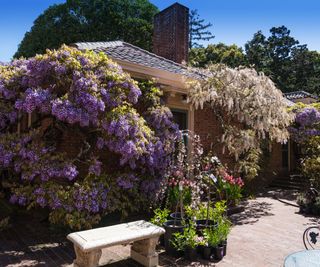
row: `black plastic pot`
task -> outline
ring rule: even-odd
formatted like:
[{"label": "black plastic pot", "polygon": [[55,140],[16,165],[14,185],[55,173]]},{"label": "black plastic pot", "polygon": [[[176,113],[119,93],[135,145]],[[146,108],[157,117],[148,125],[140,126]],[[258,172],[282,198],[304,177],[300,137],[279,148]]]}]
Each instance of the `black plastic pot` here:
[{"label": "black plastic pot", "polygon": [[202,255],[204,246],[202,245],[198,245],[197,248],[197,253]]},{"label": "black plastic pot", "polygon": [[170,218],[173,219],[181,220],[181,212],[175,212],[170,214]]},{"label": "black plastic pot", "polygon": [[195,221],[196,223],[196,229],[199,231],[203,230],[209,227],[211,227],[216,228],[218,225],[215,221],[211,220],[197,220]]},{"label": "black plastic pot", "polygon": [[[180,212],[175,212],[170,214],[170,218],[172,218],[174,220],[182,220],[182,213]],[[189,220],[189,216],[188,218],[184,212],[183,215],[183,219],[187,221]]]},{"label": "black plastic pot", "polygon": [[186,247],[184,251],[184,255],[185,259],[189,260],[190,261],[196,261],[197,259],[197,248]]},{"label": "black plastic pot", "polygon": [[226,240],[222,242],[223,250],[223,256],[226,256],[227,252],[227,240]]},{"label": "black plastic pot", "polygon": [[181,252],[177,251],[177,249],[172,245],[171,241],[173,237],[173,234],[177,232],[183,232],[183,230],[185,227],[180,220],[169,220],[163,224],[165,231],[166,231],[164,235],[164,243],[165,249],[167,253],[173,256],[180,256],[181,254]]},{"label": "black plastic pot", "polygon": [[214,259],[218,261],[222,260],[222,259],[224,256],[224,247],[219,245],[218,246],[213,248]]},{"label": "black plastic pot", "polygon": [[203,259],[208,260],[212,259],[211,258],[212,252],[212,247],[206,246],[204,246],[202,252]]}]

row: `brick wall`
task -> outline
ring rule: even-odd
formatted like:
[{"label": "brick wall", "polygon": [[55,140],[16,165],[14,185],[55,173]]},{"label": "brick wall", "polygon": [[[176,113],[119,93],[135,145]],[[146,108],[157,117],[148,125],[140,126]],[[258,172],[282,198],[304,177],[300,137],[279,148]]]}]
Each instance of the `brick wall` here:
[{"label": "brick wall", "polygon": [[[215,111],[210,107],[206,107],[203,109],[199,109],[195,111],[195,122],[194,126],[196,135],[197,133],[200,137],[206,153],[212,149],[212,150],[215,155],[218,156],[222,163],[227,165],[231,170],[234,166],[235,158],[229,155],[227,149],[224,154],[222,149],[222,145],[219,144],[219,140],[223,134],[223,130],[217,116],[215,115]],[[267,159],[263,162],[262,171],[259,177],[252,182],[252,186],[257,188],[261,188],[266,186],[271,183],[274,178],[282,176],[286,174],[286,170],[282,166],[282,155],[281,144],[273,143],[271,149],[267,154],[265,159]]]},{"label": "brick wall", "polygon": [[223,148],[219,141],[223,133],[223,130],[217,116],[216,117],[214,109],[208,107],[204,107],[204,109],[199,109],[195,111],[194,126],[195,133],[199,135],[204,148],[205,154],[211,150],[212,150],[215,155],[219,157],[222,162],[232,168],[234,163],[234,158],[228,154],[228,150],[223,153]]},{"label": "brick wall", "polygon": [[188,58],[188,42],[189,20],[189,9],[186,7],[177,3],[176,3],[157,14],[154,18],[153,50],[154,53],[158,55],[179,63],[182,63],[183,61],[187,62]]}]

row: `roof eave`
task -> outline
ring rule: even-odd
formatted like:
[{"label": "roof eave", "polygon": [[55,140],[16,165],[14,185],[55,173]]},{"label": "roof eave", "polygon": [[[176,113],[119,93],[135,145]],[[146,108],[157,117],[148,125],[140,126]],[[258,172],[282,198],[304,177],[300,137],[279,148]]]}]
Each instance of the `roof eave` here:
[{"label": "roof eave", "polygon": [[156,79],[157,82],[168,87],[172,88],[172,90],[178,92],[183,93],[187,93],[187,84],[186,84],[188,80],[192,80],[193,79],[184,75],[150,67],[143,65],[122,60],[109,56],[113,60],[119,64],[123,69],[125,71],[129,72],[133,77],[138,78],[143,78]]}]

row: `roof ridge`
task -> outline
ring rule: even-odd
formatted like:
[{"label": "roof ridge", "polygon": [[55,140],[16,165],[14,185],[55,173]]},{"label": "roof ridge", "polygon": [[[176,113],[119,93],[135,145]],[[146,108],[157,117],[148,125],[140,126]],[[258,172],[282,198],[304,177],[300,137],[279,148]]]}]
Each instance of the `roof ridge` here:
[{"label": "roof ridge", "polygon": [[[114,44],[122,45],[124,42],[120,40],[117,40],[113,41],[102,41],[86,42],[79,42],[73,43],[70,45],[74,45],[81,49],[81,47],[78,47],[83,45],[86,46],[90,46],[92,50],[93,49],[103,46],[104,47],[106,47],[106,44]],[[114,45],[116,46],[118,45]]]},{"label": "roof ridge", "polygon": [[292,96],[300,94],[303,94],[315,99],[319,99],[320,98],[316,95],[303,90],[297,90],[299,91],[288,92],[282,93],[286,96],[289,96],[289,98],[292,94]]}]

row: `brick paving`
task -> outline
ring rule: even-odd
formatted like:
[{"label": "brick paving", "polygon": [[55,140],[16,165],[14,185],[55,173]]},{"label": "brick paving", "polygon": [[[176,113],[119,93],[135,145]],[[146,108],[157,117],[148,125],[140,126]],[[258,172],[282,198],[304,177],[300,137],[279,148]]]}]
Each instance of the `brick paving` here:
[{"label": "brick paving", "polygon": [[[305,228],[318,222],[317,218],[305,216],[298,214],[298,208],[281,202],[273,198],[269,194],[247,201],[245,211],[231,216],[234,223],[228,242],[227,256],[219,263],[201,261],[190,263],[182,259],[175,259],[168,256],[160,249],[160,265],[164,267],[177,266],[191,266],[202,267],[206,266],[227,267],[278,267],[282,266],[285,256],[295,251],[304,250],[302,239],[302,235]],[[12,227],[0,233],[0,266],[16,267],[27,266],[72,266],[74,255],[73,249],[69,241],[65,239],[66,233],[49,230],[48,223],[37,223],[29,219],[20,219],[12,223]],[[140,265],[129,259],[130,246],[118,246],[103,250],[100,264],[107,267],[140,267]]]}]

